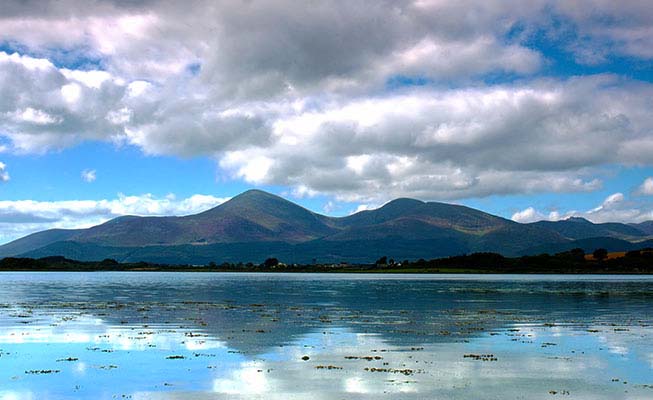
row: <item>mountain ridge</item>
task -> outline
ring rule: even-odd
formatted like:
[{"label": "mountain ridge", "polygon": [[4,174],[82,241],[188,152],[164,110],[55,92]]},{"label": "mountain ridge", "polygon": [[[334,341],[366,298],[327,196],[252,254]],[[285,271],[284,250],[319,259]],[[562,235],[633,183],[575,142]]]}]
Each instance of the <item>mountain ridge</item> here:
[{"label": "mountain ridge", "polygon": [[642,242],[653,237],[647,230],[650,224],[622,224],[618,223],[596,224],[579,217],[555,222],[545,221],[523,224],[466,206],[404,198],[395,199],[374,210],[366,210],[344,217],[331,217],[316,213],[279,196],[255,189],[242,193],[215,207],[194,215],[153,217],[121,216],[91,228],[70,230],[48,230],[35,233],[0,246],[0,257],[17,256],[63,256],[83,260],[114,258],[119,260],[198,264],[210,261],[257,262],[272,256],[291,262],[309,262],[317,259],[327,262],[372,262],[382,254],[401,259],[431,258],[481,251],[497,252],[506,255],[522,255],[548,248],[554,249],[572,247],[575,241],[591,247],[591,242],[602,243],[598,238],[612,238],[611,245]]}]

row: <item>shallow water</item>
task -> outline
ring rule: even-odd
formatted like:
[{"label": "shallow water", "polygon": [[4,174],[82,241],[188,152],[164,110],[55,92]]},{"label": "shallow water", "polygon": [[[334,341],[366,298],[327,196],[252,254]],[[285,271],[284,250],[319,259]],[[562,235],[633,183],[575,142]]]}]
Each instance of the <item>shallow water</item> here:
[{"label": "shallow water", "polygon": [[411,399],[653,399],[653,277],[633,276],[371,275],[150,273],[0,273],[0,399],[141,399],[300,398],[323,399],[378,398]]}]

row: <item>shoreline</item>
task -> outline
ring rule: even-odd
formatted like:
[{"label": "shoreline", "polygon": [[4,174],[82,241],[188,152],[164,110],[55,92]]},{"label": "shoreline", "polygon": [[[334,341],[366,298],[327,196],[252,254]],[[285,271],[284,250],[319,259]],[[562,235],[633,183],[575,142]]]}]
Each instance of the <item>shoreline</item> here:
[{"label": "shoreline", "polygon": [[350,273],[401,274],[511,274],[523,275],[542,274],[612,275],[616,274],[629,275],[653,275],[653,249],[646,249],[620,254],[604,254],[602,258],[586,255],[580,248],[554,255],[542,254],[534,256],[506,257],[496,253],[478,253],[425,260],[406,260],[397,262],[383,255],[376,263],[363,263],[357,264],[344,262],[324,263],[286,264],[275,258],[269,258],[259,264],[238,262],[234,263],[224,262],[220,264],[212,261],[205,264],[169,264],[158,262],[119,262],[113,259],[107,259],[100,261],[80,261],[58,256],[40,258],[8,257],[0,259],[0,271],[27,272],[170,272],[271,273],[303,273],[346,274]]},{"label": "shoreline", "polygon": [[58,268],[50,268],[34,269],[26,268],[0,269],[0,273],[7,272],[65,272],[69,273],[82,272],[119,272],[152,273],[160,272],[173,273],[208,273],[241,274],[322,274],[326,275],[335,274],[371,274],[394,275],[502,275],[578,275],[583,276],[594,275],[598,276],[617,275],[635,276],[640,275],[653,275],[653,271],[621,271],[591,270],[579,271],[575,270],[567,271],[547,271],[537,270],[525,271],[521,270],[513,271],[505,271],[476,269],[456,270],[458,269],[436,270],[431,269],[417,270],[411,269],[407,270],[395,269],[306,269],[296,270],[264,269],[248,270],[220,269],[189,267],[177,267],[173,268],[134,268],[112,269]]}]

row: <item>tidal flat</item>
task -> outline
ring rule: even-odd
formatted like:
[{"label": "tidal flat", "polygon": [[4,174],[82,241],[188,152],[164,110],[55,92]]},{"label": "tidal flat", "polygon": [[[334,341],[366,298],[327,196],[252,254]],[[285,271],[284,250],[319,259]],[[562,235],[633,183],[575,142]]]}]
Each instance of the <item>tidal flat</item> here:
[{"label": "tidal flat", "polygon": [[0,272],[0,399],[377,399],[653,399],[653,276],[461,275],[291,274],[124,272],[50,273]]}]

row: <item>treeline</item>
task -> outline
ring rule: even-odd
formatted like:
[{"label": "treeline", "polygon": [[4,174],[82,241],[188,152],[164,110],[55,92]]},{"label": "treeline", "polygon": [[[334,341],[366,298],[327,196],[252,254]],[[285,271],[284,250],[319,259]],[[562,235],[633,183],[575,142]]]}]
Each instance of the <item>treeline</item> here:
[{"label": "treeline", "polygon": [[175,266],[142,262],[132,263],[120,263],[112,259],[107,259],[96,262],[89,262],[73,260],[58,256],[52,256],[36,259],[30,258],[8,257],[0,260],[0,271],[100,271],[107,271],[170,270],[178,270],[187,269],[191,266]]},{"label": "treeline", "polygon": [[69,259],[61,256],[52,256],[37,259],[18,257],[9,257],[0,259],[0,271],[159,271],[182,272],[269,272],[285,270],[303,272],[331,270],[326,265],[287,265],[274,258],[268,258],[261,264],[247,263],[232,263],[226,262],[219,264],[212,262],[205,265],[177,264],[164,264],[144,262],[121,263],[113,259],[105,259],[101,261],[81,261]]},{"label": "treeline", "polygon": [[639,273],[647,274],[653,272],[653,249],[649,248],[627,252],[622,255],[614,257],[608,257],[608,252],[603,249],[598,249],[590,255],[586,255],[582,249],[578,248],[565,252],[559,253],[554,255],[544,254],[532,256],[512,257],[505,257],[496,253],[479,253],[429,260],[405,261],[401,263],[401,269],[416,269],[429,270],[435,272],[446,272],[451,269],[461,271],[495,273]]},{"label": "treeline", "polygon": [[607,273],[648,274],[653,273],[653,249],[647,248],[616,255],[610,254],[603,249],[598,249],[588,256],[581,248],[553,255],[543,254],[535,256],[505,257],[499,254],[486,252],[427,260],[421,259],[415,261],[405,260],[400,262],[386,256],[381,257],[373,264],[349,264],[345,262],[334,264],[286,264],[275,258],[268,258],[261,264],[247,263],[220,263],[211,262],[206,265],[171,265],[142,262],[130,263],[120,263],[110,258],[96,262],[83,262],[60,257],[47,257],[38,259],[9,257],[0,260],[0,271],[191,271],[214,272],[370,272],[441,273],[573,273],[577,274],[598,273]]}]

